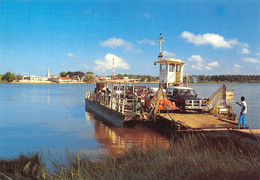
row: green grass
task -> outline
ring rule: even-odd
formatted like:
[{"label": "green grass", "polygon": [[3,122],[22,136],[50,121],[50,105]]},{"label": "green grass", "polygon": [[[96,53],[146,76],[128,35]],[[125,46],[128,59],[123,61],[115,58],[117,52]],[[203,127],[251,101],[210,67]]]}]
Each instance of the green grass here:
[{"label": "green grass", "polygon": [[[151,180],[156,179],[259,179],[260,165],[260,150],[247,144],[238,137],[216,139],[212,138],[208,138],[203,135],[185,135],[181,137],[177,136],[173,138],[169,144],[155,144],[142,148],[134,146],[130,149],[126,150],[123,154],[119,155],[104,156],[98,161],[90,161],[86,155],[77,153],[71,153],[67,152],[66,158],[55,158],[59,160],[51,160],[52,164],[52,168],[46,172],[45,165],[41,162],[40,158],[36,158],[32,156],[34,160],[28,159],[24,157],[16,160],[9,160],[5,162],[6,168],[8,162],[17,168],[0,169],[1,172],[10,177],[29,177],[35,179],[40,177],[43,179],[106,179],[147,179]],[[2,161],[0,161],[0,166],[2,166]],[[36,156],[40,156],[38,153]]]}]

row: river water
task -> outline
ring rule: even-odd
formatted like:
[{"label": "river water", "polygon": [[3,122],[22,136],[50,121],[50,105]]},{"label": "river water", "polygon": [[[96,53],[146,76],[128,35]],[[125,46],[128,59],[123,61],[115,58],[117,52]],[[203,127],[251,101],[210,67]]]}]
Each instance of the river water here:
[{"label": "river water", "polygon": [[[108,153],[117,153],[134,143],[144,147],[152,142],[163,143],[169,141],[160,134],[150,129],[140,126],[133,128],[118,128],[106,126],[102,122],[95,118],[89,113],[85,111],[84,99],[86,90],[94,90],[95,84],[0,84],[0,158],[6,158],[16,156],[20,153],[25,153],[38,151],[42,150],[46,155],[49,150],[53,154],[58,153],[62,155],[66,150],[81,152],[88,154],[90,158],[97,158],[99,154]],[[248,113],[246,119],[246,124],[251,128],[260,128],[260,84],[226,84],[228,89],[234,89],[234,99],[240,102],[240,95],[245,96],[248,104]],[[191,84],[200,97],[208,97],[214,93],[222,84]],[[235,104],[234,109],[239,114],[240,107]],[[147,86],[156,87],[156,84],[147,84]]]}]

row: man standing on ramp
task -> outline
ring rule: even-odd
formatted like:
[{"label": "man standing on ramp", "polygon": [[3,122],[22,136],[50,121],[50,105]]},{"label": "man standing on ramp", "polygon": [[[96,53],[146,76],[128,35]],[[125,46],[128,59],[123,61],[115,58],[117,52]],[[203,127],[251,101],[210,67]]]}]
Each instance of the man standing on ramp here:
[{"label": "man standing on ramp", "polygon": [[238,128],[240,128],[242,120],[243,122],[243,129],[245,129],[245,117],[247,113],[247,104],[245,100],[245,98],[243,95],[241,98],[241,104],[238,102],[236,102],[237,104],[241,106],[241,110],[239,120]]}]

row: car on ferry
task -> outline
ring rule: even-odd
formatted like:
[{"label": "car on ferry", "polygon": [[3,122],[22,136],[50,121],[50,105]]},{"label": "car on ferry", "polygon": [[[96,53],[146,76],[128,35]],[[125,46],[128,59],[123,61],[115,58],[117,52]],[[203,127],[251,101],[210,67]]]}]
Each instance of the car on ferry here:
[{"label": "car on ferry", "polygon": [[198,98],[196,93],[194,89],[189,87],[184,87],[175,86],[171,87],[168,87],[166,90],[168,98],[170,101],[175,102],[176,106],[180,109],[181,112],[185,112],[187,110],[195,110],[202,113],[203,112],[204,112],[207,107],[207,102],[205,99],[199,98]]}]

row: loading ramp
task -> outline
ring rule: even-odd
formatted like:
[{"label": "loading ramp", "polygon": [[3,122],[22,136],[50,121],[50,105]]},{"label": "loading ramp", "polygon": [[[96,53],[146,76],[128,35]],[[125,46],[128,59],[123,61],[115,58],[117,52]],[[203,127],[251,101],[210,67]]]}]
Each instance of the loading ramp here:
[{"label": "loading ramp", "polygon": [[238,127],[238,123],[235,121],[233,121],[222,118],[217,117],[210,114],[187,113],[186,113],[160,113],[158,117],[159,119],[163,119],[170,122],[171,123],[173,122],[178,124],[188,129],[213,129],[226,128],[231,129],[236,128]]}]

